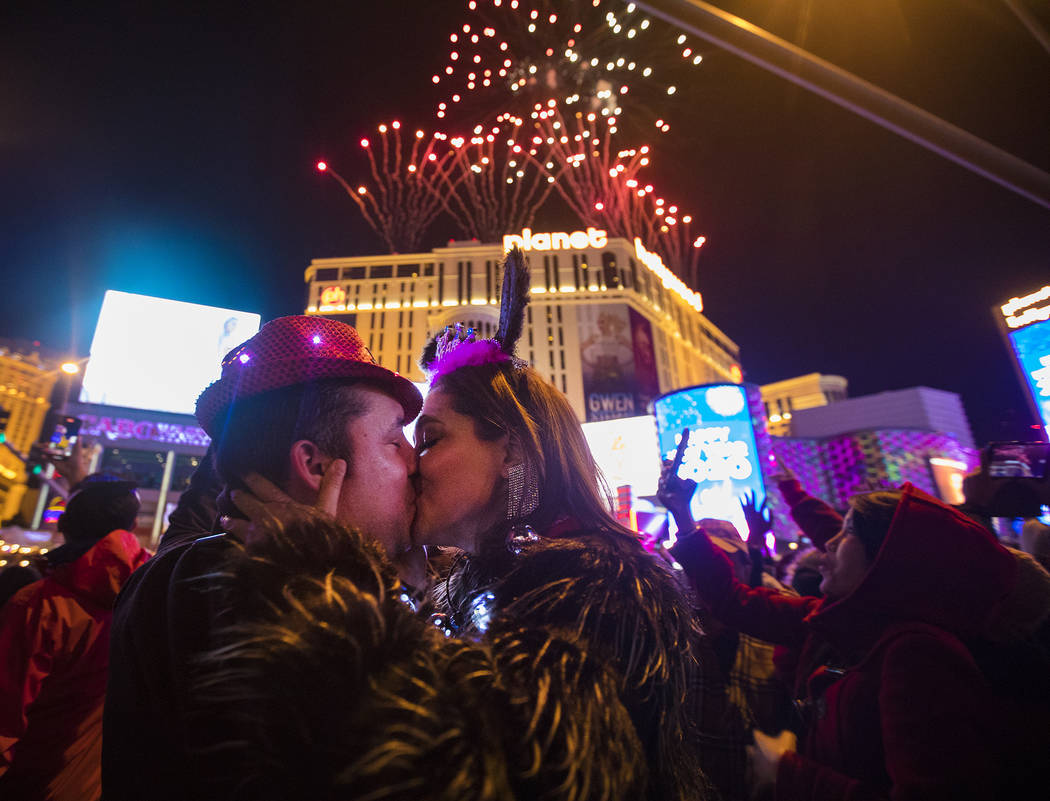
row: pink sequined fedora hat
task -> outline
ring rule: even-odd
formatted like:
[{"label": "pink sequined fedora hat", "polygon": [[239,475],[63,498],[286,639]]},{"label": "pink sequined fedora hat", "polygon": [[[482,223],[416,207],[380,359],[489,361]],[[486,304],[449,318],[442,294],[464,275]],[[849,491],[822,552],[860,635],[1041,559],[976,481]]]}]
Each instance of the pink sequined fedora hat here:
[{"label": "pink sequined fedora hat", "polygon": [[233,402],[255,396],[271,390],[322,379],[343,378],[367,379],[388,391],[404,408],[406,421],[417,417],[422,405],[422,398],[418,389],[405,377],[378,364],[354,328],[343,323],[317,316],[287,316],[270,321],[252,337],[223,357],[221,378],[210,385],[201,393],[196,404],[196,416],[203,429],[212,437],[217,423]]}]

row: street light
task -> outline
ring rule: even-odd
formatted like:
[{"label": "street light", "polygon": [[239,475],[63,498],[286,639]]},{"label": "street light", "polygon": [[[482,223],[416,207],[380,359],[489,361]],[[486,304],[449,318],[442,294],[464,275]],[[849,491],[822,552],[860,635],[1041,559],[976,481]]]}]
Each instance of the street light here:
[{"label": "street light", "polygon": [[80,367],[78,363],[70,361],[64,363],[60,366],[61,371],[69,375],[77,375],[80,371]]}]

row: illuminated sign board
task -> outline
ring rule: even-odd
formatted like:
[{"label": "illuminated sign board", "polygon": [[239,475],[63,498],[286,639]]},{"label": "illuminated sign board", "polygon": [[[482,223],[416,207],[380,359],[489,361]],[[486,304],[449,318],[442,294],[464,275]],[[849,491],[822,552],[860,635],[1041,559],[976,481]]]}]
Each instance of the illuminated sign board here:
[{"label": "illuminated sign board", "polygon": [[651,414],[623,419],[583,423],[582,428],[592,454],[608,485],[612,489],[630,484],[635,497],[656,495],[661,465],[658,452],[655,421]]},{"label": "illuminated sign board", "polygon": [[[1050,302],[1044,303],[1050,300],[1050,284],[1035,292],[1023,297],[1015,297],[1000,307],[1003,315],[1004,321],[1008,328],[1013,329],[1023,327],[1032,323],[1045,321],[1050,319]],[[1040,303],[1045,304],[1041,306],[1036,306]]]},{"label": "illuminated sign board", "polygon": [[588,227],[586,231],[537,233],[528,228],[523,229],[521,235],[504,235],[503,240],[503,250],[508,250],[516,245],[524,251],[537,250],[543,251],[594,248],[601,248],[607,245],[608,239],[606,231]]},{"label": "illuminated sign board", "polygon": [[210,438],[199,426],[150,420],[135,420],[126,418],[101,416],[79,413],[78,417],[82,420],[81,435],[85,435],[109,442],[121,440],[133,440],[170,445],[183,445],[206,449],[210,443]]},{"label": "illuminated sign board", "polygon": [[343,288],[339,286],[330,286],[322,289],[320,293],[320,303],[325,305],[332,306],[340,304],[345,304],[346,294]]},{"label": "illuminated sign board", "polygon": [[626,304],[597,304],[578,307],[577,314],[580,348],[581,375],[588,422],[638,416],[646,412],[649,404],[660,392],[651,322]]},{"label": "illuminated sign board", "polygon": [[693,291],[665,265],[659,255],[646,249],[640,238],[635,237],[634,242],[637,257],[655,274],[660,278],[665,288],[669,289],[677,294],[698,312],[703,311],[703,303],[701,295]]},{"label": "illuminated sign board", "polygon": [[757,504],[761,505],[766,496],[756,443],[753,422],[749,412],[746,387],[734,384],[709,384],[682,390],[659,397],[654,403],[660,456],[664,461],[674,458],[683,429],[690,428],[689,440],[678,476],[696,481],[698,486],[690,504],[695,519],[714,518],[731,522],[745,539],[748,531],[740,504],[741,495],[749,491],[754,493]]},{"label": "illuminated sign board", "polygon": [[999,307],[1004,333],[1015,359],[1016,365],[1028,390],[1030,400],[1045,432],[1050,428],[1050,286],[1046,286],[1024,297],[1016,297]]}]

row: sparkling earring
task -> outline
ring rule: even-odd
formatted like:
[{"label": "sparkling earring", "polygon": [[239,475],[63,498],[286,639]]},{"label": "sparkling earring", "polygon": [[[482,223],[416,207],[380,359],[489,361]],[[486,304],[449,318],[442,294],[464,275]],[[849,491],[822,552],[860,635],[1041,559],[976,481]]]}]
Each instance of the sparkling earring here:
[{"label": "sparkling earring", "polygon": [[508,473],[508,498],[506,520],[519,520],[525,517],[536,509],[539,503],[538,474],[530,462],[524,460],[511,466]]}]

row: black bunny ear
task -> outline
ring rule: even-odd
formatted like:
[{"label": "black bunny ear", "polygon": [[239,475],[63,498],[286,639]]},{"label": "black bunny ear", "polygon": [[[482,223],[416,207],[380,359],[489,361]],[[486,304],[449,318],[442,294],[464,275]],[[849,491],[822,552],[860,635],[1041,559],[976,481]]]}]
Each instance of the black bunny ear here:
[{"label": "black bunny ear", "polygon": [[438,337],[435,336],[426,344],[421,354],[419,361],[420,366],[425,373],[430,373],[437,354],[437,345]]},{"label": "black bunny ear", "polygon": [[504,353],[513,356],[516,344],[522,333],[526,306],[530,300],[530,276],[529,269],[521,250],[515,245],[507,255],[504,265],[501,299],[501,309],[498,330],[495,339],[499,342]]}]

